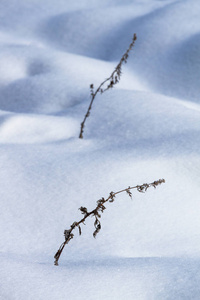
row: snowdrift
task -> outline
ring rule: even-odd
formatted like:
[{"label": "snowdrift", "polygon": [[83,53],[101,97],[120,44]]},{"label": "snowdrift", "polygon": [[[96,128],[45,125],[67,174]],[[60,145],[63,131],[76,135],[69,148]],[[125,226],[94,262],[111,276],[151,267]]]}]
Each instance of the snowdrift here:
[{"label": "snowdrift", "polygon": [[[1,0],[0,5],[0,162],[1,201],[0,224],[0,257],[1,261],[0,276],[0,299],[49,299],[146,299],[199,299],[200,207],[199,197],[200,189],[200,95],[199,75],[200,65],[199,42],[200,38],[199,5],[198,0],[168,1],[121,1],[91,1],[51,0],[46,3],[36,0],[25,1]],[[144,194],[134,191],[132,201],[125,195],[119,195],[114,203],[109,203],[101,219],[102,229],[93,240],[93,219],[88,220],[80,238],[78,232],[62,253],[59,268],[53,265],[53,257],[64,238],[62,232],[81,217],[79,207],[95,208],[97,199],[108,196],[110,192],[159,179],[165,177],[165,184]],[[81,123],[90,101],[90,83],[96,87],[111,74],[130,43],[134,32],[139,37],[123,70],[122,78],[114,89],[96,97],[90,116],[87,120],[83,140],[78,138]]]}]

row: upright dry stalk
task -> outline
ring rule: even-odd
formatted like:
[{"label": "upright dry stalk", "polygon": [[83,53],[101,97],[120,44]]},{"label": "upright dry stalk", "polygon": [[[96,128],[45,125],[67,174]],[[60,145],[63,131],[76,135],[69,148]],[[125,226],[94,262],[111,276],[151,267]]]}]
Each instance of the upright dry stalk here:
[{"label": "upright dry stalk", "polygon": [[[91,101],[89,105],[88,109],[82,122],[80,131],[79,138],[83,138],[83,135],[86,119],[89,117],[92,106],[95,98],[98,93],[103,93],[109,89],[113,88],[115,84],[117,84],[119,81],[121,77],[122,71],[121,72],[122,65],[123,63],[127,63],[127,60],[129,56],[129,53],[133,47],[135,42],[137,38],[136,34],[134,34],[132,40],[131,45],[130,43],[129,47],[122,57],[120,61],[112,73],[109,78],[105,79],[99,86],[94,93],[94,85],[92,84],[90,85]],[[104,87],[105,83],[108,82],[109,80],[109,82],[105,88]]]},{"label": "upright dry stalk", "polygon": [[70,229],[64,231],[64,234],[65,240],[61,245],[56,253],[54,257],[55,261],[54,262],[55,265],[58,265],[58,261],[66,244],[68,244],[71,239],[73,239],[74,235],[72,232],[77,226],[79,233],[80,236],[81,234],[81,228],[80,224],[84,224],[85,220],[90,216],[94,217],[95,219],[94,224],[95,230],[93,233],[94,239],[96,236],[101,228],[101,224],[99,218],[101,218],[101,213],[103,213],[106,208],[105,205],[106,202],[114,202],[116,195],[121,193],[126,192],[131,199],[132,199],[132,194],[131,190],[136,188],[138,192],[142,192],[142,193],[146,192],[149,187],[153,187],[155,188],[159,185],[165,182],[164,178],[158,180],[148,184],[146,183],[144,184],[126,188],[117,192],[110,192],[110,193],[107,199],[103,198],[97,201],[97,205],[96,208],[89,212],[88,212],[86,207],[81,206],[79,209],[84,216],[83,217],[80,221],[76,222],[75,222],[71,225]]}]

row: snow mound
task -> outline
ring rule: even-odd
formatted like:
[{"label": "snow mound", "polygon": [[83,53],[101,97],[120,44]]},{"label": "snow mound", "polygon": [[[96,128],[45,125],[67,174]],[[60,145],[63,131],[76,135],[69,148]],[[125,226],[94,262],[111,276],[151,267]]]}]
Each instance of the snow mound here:
[{"label": "snow mound", "polygon": [[[177,299],[199,299],[200,229],[199,217],[200,213],[199,197],[200,191],[200,109],[199,96],[200,46],[199,0],[151,0],[147,1],[129,0],[51,0],[47,1],[33,0],[0,0],[0,185],[0,257],[1,261],[0,276],[0,300],[35,299],[59,300],[102,299],[158,300]],[[133,201],[124,193],[117,194],[114,203],[107,203],[105,212],[101,216],[101,230],[95,239],[91,236],[94,231],[94,217],[88,218],[82,228],[82,236],[75,230],[73,240],[66,246],[59,261],[60,267],[53,266],[55,253],[64,240],[63,231],[83,217],[78,208],[84,206],[90,211],[95,209],[97,200],[123,189],[145,183],[150,183],[164,177],[165,183],[142,194],[133,189]],[[83,139],[79,139],[79,130],[90,101],[90,84],[94,84],[94,90],[112,73],[130,43],[134,32],[138,38],[128,59],[128,63],[122,67],[122,77],[116,87],[96,97],[89,117],[86,121]]]},{"label": "snow mound", "polygon": [[26,144],[33,143],[46,143],[65,140],[75,136],[79,129],[79,125],[75,119],[69,118],[64,118],[51,116],[35,115],[9,115],[4,121],[0,129],[1,143],[11,144],[26,143]]}]

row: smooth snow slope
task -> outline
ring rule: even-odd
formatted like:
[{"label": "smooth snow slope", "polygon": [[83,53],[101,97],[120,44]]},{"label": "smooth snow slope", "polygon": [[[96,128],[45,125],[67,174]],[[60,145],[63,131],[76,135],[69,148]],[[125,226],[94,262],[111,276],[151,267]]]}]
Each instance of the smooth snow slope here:
[{"label": "smooth snow slope", "polygon": [[[0,199],[1,203],[0,218],[0,300],[11,300],[118,299],[143,300],[200,299],[200,217],[200,104],[199,91],[200,56],[199,47],[200,25],[199,21],[200,5],[197,0],[167,1],[108,0],[51,0],[47,2],[36,0],[0,0],[0,7]],[[100,197],[107,197],[111,191],[117,191],[127,187],[154,181],[165,177],[166,183],[156,189],[150,189],[144,194],[133,191],[133,201],[125,194],[118,195],[114,203],[109,203],[101,219],[102,228],[95,240],[92,236],[94,219],[88,219],[82,229],[82,237],[75,231],[75,237],[64,250],[57,268],[53,265],[55,253],[64,239],[62,231],[81,218],[79,207],[84,206],[92,211]],[[96,97],[90,116],[86,123],[83,141],[78,138],[81,123],[90,101],[90,83],[96,87],[111,74],[131,41],[134,32],[139,37],[123,70],[121,81],[114,89]]]}]

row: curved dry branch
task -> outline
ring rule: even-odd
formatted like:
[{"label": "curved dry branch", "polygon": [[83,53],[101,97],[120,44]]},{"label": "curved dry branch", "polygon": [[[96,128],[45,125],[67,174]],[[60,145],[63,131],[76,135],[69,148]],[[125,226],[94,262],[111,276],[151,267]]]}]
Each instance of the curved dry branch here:
[{"label": "curved dry branch", "polygon": [[103,213],[106,208],[105,205],[106,202],[114,202],[115,200],[116,195],[120,194],[121,193],[126,192],[131,199],[132,199],[132,194],[131,190],[136,188],[138,192],[142,192],[142,193],[146,192],[149,187],[153,187],[155,188],[166,181],[163,178],[158,180],[153,182],[148,184],[149,183],[144,183],[144,184],[126,188],[117,192],[110,192],[108,198],[102,198],[97,201],[97,205],[96,208],[89,212],[88,212],[86,207],[81,206],[79,209],[83,215],[83,217],[79,222],[75,222],[71,225],[70,229],[64,231],[64,234],[65,240],[61,245],[56,253],[54,257],[55,261],[54,262],[55,265],[58,265],[58,262],[64,248],[74,236],[73,232],[76,227],[77,227],[79,231],[79,235],[81,235],[81,224],[84,224],[85,220],[90,216],[94,217],[95,219],[94,223],[95,231],[94,230],[93,235],[95,238],[101,228],[101,224],[99,218],[101,218],[101,213]]},{"label": "curved dry branch", "polygon": [[[103,93],[109,89],[113,88],[119,81],[121,77],[122,71],[121,72],[122,65],[123,63],[127,63],[127,60],[129,56],[129,53],[133,47],[137,38],[136,34],[134,34],[132,40],[131,45],[130,43],[129,47],[122,57],[120,61],[110,76],[102,82],[96,90],[94,93],[94,85],[92,84],[90,85],[91,97],[91,101],[89,105],[88,109],[82,122],[80,131],[79,138],[83,138],[83,135],[86,119],[89,117],[93,103],[95,98],[98,93]],[[105,88],[104,87],[104,86],[106,82],[109,82]]]}]

